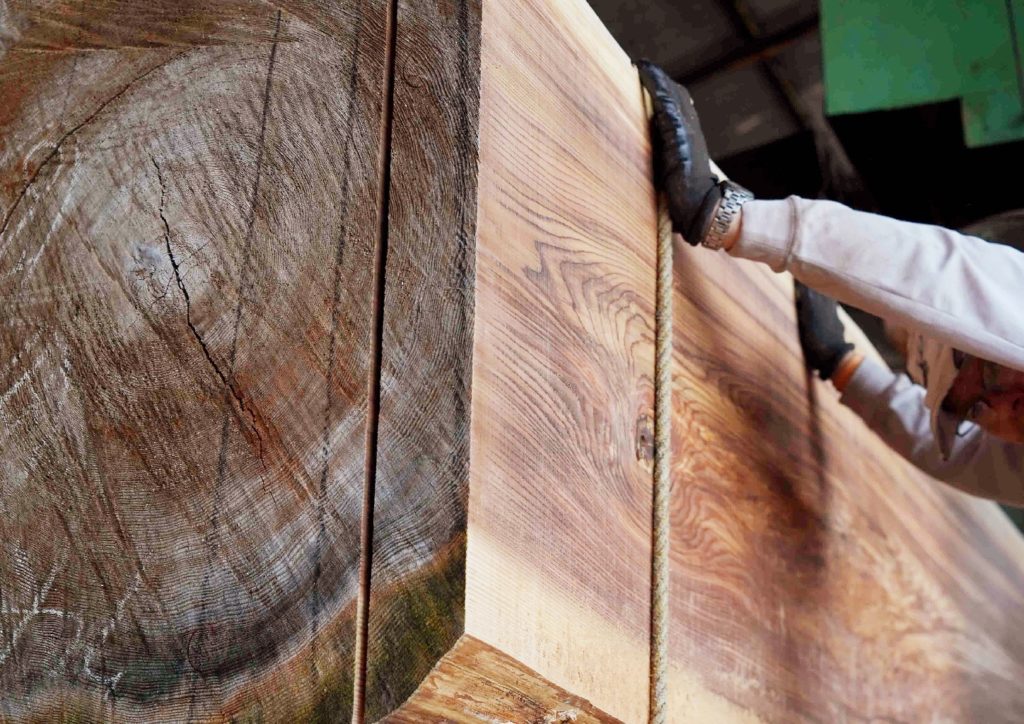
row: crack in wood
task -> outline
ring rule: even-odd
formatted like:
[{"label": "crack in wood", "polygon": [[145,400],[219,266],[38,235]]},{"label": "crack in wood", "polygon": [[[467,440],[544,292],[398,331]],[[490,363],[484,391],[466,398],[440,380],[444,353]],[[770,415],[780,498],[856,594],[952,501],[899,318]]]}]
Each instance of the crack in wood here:
[{"label": "crack in wood", "polygon": [[[276,59],[281,22],[281,10],[277,10],[275,21],[274,39],[270,50],[262,99],[261,117],[256,150],[255,171],[249,210],[246,222],[246,231],[243,252],[243,265],[234,317],[231,348],[229,356],[229,374],[233,375],[237,352],[237,345],[243,305],[250,282],[248,278],[251,268],[251,250],[257,202],[262,170],[262,161],[272,86],[273,74]],[[229,419],[225,416],[222,423],[213,506],[207,539],[209,554],[200,589],[199,625],[194,636],[198,641],[196,647],[201,648],[207,625],[207,611],[213,563],[219,549],[220,525],[219,507],[222,487],[227,475],[227,459],[229,432]],[[189,694],[188,721],[194,718],[200,680],[206,678],[206,674],[193,664],[193,675]],[[262,439],[257,438],[261,445],[257,453],[263,464]],[[192,651],[192,640],[187,650]]]},{"label": "crack in wood", "polygon": [[[201,349],[205,357],[224,386],[229,390],[241,409],[251,417],[252,429],[258,443],[258,456],[263,462],[263,440],[257,424],[255,413],[250,409],[241,393],[219,367],[201,334],[192,319],[191,308],[191,298],[180,271],[180,264],[175,257],[170,240],[170,226],[165,214],[166,184],[157,161],[151,156],[151,160],[156,172],[161,191],[158,213],[164,229],[164,239],[166,251],[173,270],[173,279],[183,296],[185,308],[186,323]],[[167,289],[171,285],[169,279]]]}]

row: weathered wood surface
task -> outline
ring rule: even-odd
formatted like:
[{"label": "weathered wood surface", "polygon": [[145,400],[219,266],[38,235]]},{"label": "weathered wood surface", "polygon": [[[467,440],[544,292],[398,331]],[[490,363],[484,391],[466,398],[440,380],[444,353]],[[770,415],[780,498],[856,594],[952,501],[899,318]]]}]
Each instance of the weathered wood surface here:
[{"label": "weathered wood surface", "polygon": [[629,62],[585,2],[484,2],[481,61],[480,161],[466,620],[466,632],[497,648],[611,715],[635,723],[646,719],[649,612],[655,207],[652,191],[647,128],[638,80]]},{"label": "weathered wood surface", "polygon": [[384,2],[204,2],[6,2],[0,15],[0,351],[0,719],[175,720],[239,717],[306,719],[346,709],[352,692],[352,617],[357,581],[371,309],[370,299],[383,71]]},{"label": "weathered wood surface", "polygon": [[398,2],[391,153],[376,482],[374,496],[366,694],[366,716],[375,720],[403,703],[464,630],[466,508],[468,491],[469,433],[476,222],[480,1],[402,0]]},{"label": "weathered wood surface", "polygon": [[456,723],[509,722],[528,724],[595,724],[621,721],[597,709],[589,702],[553,685],[534,672],[500,651],[464,634],[430,673],[410,699],[400,709],[383,719],[390,724],[417,724],[421,722],[439,721]]},{"label": "weathered wood surface", "polygon": [[993,503],[973,499],[934,482],[897,457],[851,412],[840,406],[832,387],[806,379],[796,337],[791,282],[758,266],[686,248],[676,264],[674,485],[672,529],[672,715],[700,720],[726,711],[733,720],[912,721],[1019,722],[1024,715],[1024,694],[1017,683],[1024,674],[1024,639],[1014,623],[1024,608],[1024,540]]}]

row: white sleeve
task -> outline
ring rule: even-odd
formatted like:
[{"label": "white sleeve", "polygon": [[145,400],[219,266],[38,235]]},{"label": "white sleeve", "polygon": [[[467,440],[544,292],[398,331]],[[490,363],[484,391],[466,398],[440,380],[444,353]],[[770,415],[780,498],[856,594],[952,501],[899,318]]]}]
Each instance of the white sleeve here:
[{"label": "white sleeve", "polygon": [[906,375],[898,375],[872,359],[865,359],[849,381],[840,401],[855,412],[895,451],[924,472],[965,492],[1016,506],[1024,506],[1024,446],[1001,441],[972,423],[962,423],[947,460],[943,459],[930,428],[930,413],[924,403],[925,390],[912,382]]},{"label": "white sleeve", "polygon": [[776,271],[789,271],[799,280],[821,292],[973,355],[1024,371],[1024,316],[1021,312],[1024,292],[1024,252],[939,227],[900,221],[851,209],[838,203],[790,197],[780,201],[750,201],[743,206],[740,237],[729,252],[733,256],[764,262]]}]

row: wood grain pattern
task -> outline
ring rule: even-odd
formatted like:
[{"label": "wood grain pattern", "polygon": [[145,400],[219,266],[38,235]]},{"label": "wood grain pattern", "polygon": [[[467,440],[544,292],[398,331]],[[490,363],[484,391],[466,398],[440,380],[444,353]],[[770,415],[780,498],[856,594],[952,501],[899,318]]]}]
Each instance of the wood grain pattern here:
[{"label": "wood grain pattern", "polygon": [[462,633],[464,613],[465,551],[476,215],[480,5],[478,1],[404,0],[398,3],[384,307],[377,466],[374,494],[372,562],[367,665],[366,716],[373,720],[402,704]]},{"label": "wood grain pattern", "polygon": [[652,399],[655,212],[646,124],[638,82],[629,62],[584,2],[521,1],[484,3],[481,61],[480,178],[473,381],[466,631],[610,714],[632,723],[646,719],[651,507],[650,431]]},{"label": "wood grain pattern", "polygon": [[6,720],[175,720],[223,718],[312,719],[344,710],[351,695],[352,602],[356,589],[369,343],[373,314],[367,294],[372,268],[383,58],[383,3],[244,2],[159,3],[120,1],[90,3],[16,2],[4,5],[0,67],[0,300],[0,716]]},{"label": "wood grain pattern", "polygon": [[686,248],[677,260],[674,490],[672,532],[672,717],[705,720],[714,712],[734,720],[795,721],[1019,721],[1024,712],[1024,698],[1017,683],[1024,672],[1024,640],[1012,623],[1024,600],[1024,542],[995,504],[967,497],[927,478],[895,455],[852,413],[841,406],[833,389],[805,375],[795,331],[791,280],[756,265]]},{"label": "wood grain pattern", "polygon": [[[648,683],[655,206],[645,114],[635,71],[583,0],[399,0],[390,128],[386,128],[387,0],[316,0],[180,2],[17,0],[0,14],[0,473],[0,721],[337,721],[352,707],[354,621],[361,553],[371,556],[366,715],[396,721],[645,721]],[[802,368],[793,315],[791,279],[718,254],[684,248],[677,260],[671,701],[673,721],[1017,721],[1024,717],[1024,644],[1013,615],[1024,601],[1024,543],[994,506],[941,488],[899,460]],[[373,338],[376,319],[382,319],[380,397],[374,480],[366,481]],[[372,551],[359,551],[365,486],[372,486]],[[387,245],[383,308],[373,304],[377,242]]]},{"label": "wood grain pattern", "polygon": [[438,721],[457,723],[496,722],[513,722],[525,724],[600,724],[620,721],[593,707],[589,702],[553,685],[502,652],[468,635],[463,635],[431,672],[408,702],[383,720],[389,724],[417,724],[421,722]]}]

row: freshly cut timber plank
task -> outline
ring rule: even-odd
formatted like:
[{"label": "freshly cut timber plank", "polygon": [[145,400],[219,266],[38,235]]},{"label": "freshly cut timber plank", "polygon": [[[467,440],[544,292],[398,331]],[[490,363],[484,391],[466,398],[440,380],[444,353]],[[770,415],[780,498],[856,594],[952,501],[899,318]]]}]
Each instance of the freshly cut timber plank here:
[{"label": "freshly cut timber plank", "polygon": [[853,413],[839,405],[835,391],[805,373],[796,334],[791,279],[754,264],[687,248],[680,250],[676,265],[674,429],[672,531],[670,718],[674,720],[793,721],[1019,721],[1024,714],[1024,696],[1018,684],[1024,673],[1024,638],[1012,623],[1024,602],[1024,540],[994,503],[970,498],[928,478],[894,454]]},{"label": "freshly cut timber plank", "polygon": [[464,634],[431,672],[406,704],[383,720],[391,724],[415,724],[428,721],[463,722],[534,722],[538,724],[594,724],[619,721],[600,711],[587,702],[551,684],[526,667],[494,648]]},{"label": "freshly cut timber plank", "polygon": [[632,722],[646,720],[649,642],[654,265],[656,214],[645,111],[635,69],[585,2],[484,2],[481,61],[480,169],[467,580],[467,631],[613,716]]},{"label": "freshly cut timber plank", "polygon": [[[375,491],[365,715],[372,720],[402,703],[465,632],[614,716],[636,722],[646,717],[650,546],[650,457],[654,208],[647,133],[639,86],[630,64],[585,3],[514,1],[476,3],[400,2],[398,12],[380,414]],[[415,712],[423,689],[406,705]]]},{"label": "freshly cut timber plank", "polygon": [[376,233],[386,6],[378,0],[339,3],[230,1],[195,4],[125,0],[83,3],[18,1],[6,3],[0,19],[0,504],[0,720],[108,720],[311,719],[350,708],[370,343],[374,314],[369,297]]}]

